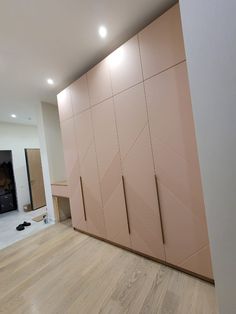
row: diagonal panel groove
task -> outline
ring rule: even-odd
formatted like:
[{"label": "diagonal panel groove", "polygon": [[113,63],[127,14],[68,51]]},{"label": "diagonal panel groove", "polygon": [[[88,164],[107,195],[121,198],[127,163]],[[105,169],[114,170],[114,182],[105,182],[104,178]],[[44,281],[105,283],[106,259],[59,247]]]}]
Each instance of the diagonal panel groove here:
[{"label": "diagonal panel groove", "polygon": [[132,144],[126,153],[124,157],[122,157],[123,161],[126,159],[129,153],[132,149],[138,140],[139,138],[142,134],[146,127],[148,123],[146,120],[145,124],[140,131]]}]

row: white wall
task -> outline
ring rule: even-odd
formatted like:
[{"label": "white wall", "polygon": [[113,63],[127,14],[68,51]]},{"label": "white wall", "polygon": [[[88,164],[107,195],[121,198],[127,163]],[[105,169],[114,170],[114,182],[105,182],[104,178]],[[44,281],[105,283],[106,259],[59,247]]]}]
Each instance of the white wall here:
[{"label": "white wall", "polygon": [[13,163],[15,179],[17,193],[18,209],[23,212],[23,206],[28,203],[30,203],[30,199],[28,183],[25,155],[24,148],[39,148],[39,141],[38,137],[37,128],[33,126],[26,126],[18,124],[0,122],[0,150],[12,150]]},{"label": "white wall", "polygon": [[38,126],[40,142],[42,162],[46,195],[46,198],[48,214],[50,220],[55,220],[53,205],[51,186],[51,183],[65,180],[65,170],[63,154],[61,135],[60,127],[58,110],[57,106],[47,103],[42,102],[38,108]]},{"label": "white wall", "polygon": [[235,292],[236,278],[236,17],[236,0],[230,0],[225,1],[219,0],[211,1],[201,0],[180,0],[180,4],[187,58],[194,115],[202,176],[207,218],[216,284],[216,288],[220,306],[220,313],[225,314],[231,314],[236,313],[236,296]]},{"label": "white wall", "polygon": [[60,126],[59,117],[58,107],[54,105],[47,103],[43,103],[41,104],[44,126],[45,138],[46,142],[48,158],[50,178],[52,183],[55,182],[65,180],[65,168],[62,142]]}]

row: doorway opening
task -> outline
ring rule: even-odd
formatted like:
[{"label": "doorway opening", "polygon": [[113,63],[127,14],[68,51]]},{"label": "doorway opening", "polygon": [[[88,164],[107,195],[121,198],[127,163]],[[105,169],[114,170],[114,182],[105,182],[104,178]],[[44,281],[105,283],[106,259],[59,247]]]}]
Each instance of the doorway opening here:
[{"label": "doorway opening", "polygon": [[17,210],[17,203],[16,190],[14,173],[13,166],[12,155],[12,151],[10,150],[1,150],[0,153],[0,214],[3,213],[14,210]]}]

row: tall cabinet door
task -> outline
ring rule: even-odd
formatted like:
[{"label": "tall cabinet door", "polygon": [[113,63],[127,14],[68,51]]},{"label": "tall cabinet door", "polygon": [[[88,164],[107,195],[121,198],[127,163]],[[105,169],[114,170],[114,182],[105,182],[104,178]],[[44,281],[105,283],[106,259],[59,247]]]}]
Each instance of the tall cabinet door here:
[{"label": "tall cabinet door", "polygon": [[107,57],[107,62],[109,67],[112,86],[113,95],[115,95],[122,91],[131,87],[143,81],[139,47],[138,36],[136,35],[129,40],[117,49]]},{"label": "tall cabinet door", "polygon": [[143,83],[142,83],[125,91],[114,97],[115,108],[117,123],[118,135],[120,146],[122,164],[127,202],[128,213],[130,224],[131,247],[135,250],[154,257],[164,260],[165,256],[162,238],[161,227],[157,197],[155,186],[153,160],[150,141],[145,99]]},{"label": "tall cabinet door", "polygon": [[201,183],[192,111],[188,82],[186,65],[184,62],[158,75],[153,77],[145,82],[146,93],[155,166],[158,178],[160,196],[160,200],[163,216],[163,222],[166,242],[165,246],[166,260],[170,263],[207,277],[212,278],[211,262],[209,248],[207,229]]},{"label": "tall cabinet door", "polygon": [[87,75],[89,91],[90,100],[91,106],[95,105],[111,97],[112,95],[111,81],[110,78],[109,65],[108,58],[105,58],[104,60],[99,63],[94,67],[90,70],[88,71]]},{"label": "tall cabinet door", "polygon": [[139,34],[139,39],[142,64],[144,79],[150,78],[150,77],[159,73],[185,60],[185,53],[183,37],[181,23],[179,4],[178,3],[170,9],[149,25],[145,28]]},{"label": "tall cabinet door", "polygon": [[71,98],[70,88],[69,87],[61,91],[57,96],[58,105],[59,115],[60,121],[65,121],[65,120],[73,117],[73,111],[72,107]]},{"label": "tall cabinet door", "polygon": [[71,84],[70,87],[71,99],[73,114],[76,115],[82,111],[83,111],[89,108],[90,106],[89,96],[87,80],[87,76],[85,73],[83,76]]},{"label": "tall cabinet door", "polygon": [[61,123],[61,127],[63,147],[66,172],[67,180],[69,188],[70,208],[71,209],[72,223],[73,227],[79,229],[86,231],[87,229],[83,208],[82,198],[79,181],[79,174],[78,153],[75,132],[74,118],[71,117],[72,113],[71,108],[70,91],[67,89],[58,95],[58,100],[59,112],[63,114],[60,115]]},{"label": "tall cabinet door", "polygon": [[105,220],[107,232],[107,238],[112,241],[127,247],[130,247],[130,242],[127,217],[122,180],[121,163],[117,135],[114,112],[113,99],[111,98],[92,108],[92,116],[94,131],[98,164],[100,182]]},{"label": "tall cabinet door", "polygon": [[88,232],[103,238],[106,238],[106,233],[102,203],[99,182],[96,155],[92,124],[91,115],[91,110],[82,111],[82,112],[75,117],[76,125],[76,134],[78,150],[79,154],[80,176],[81,186],[83,193],[84,208],[86,215]]}]

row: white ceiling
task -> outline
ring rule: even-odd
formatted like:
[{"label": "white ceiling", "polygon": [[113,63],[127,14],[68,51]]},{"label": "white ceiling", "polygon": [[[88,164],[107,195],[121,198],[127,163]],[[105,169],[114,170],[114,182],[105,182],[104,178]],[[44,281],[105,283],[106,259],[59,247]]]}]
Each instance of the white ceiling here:
[{"label": "white ceiling", "polygon": [[[151,21],[174,4],[177,0],[19,0],[1,0],[0,5],[0,120],[11,122],[36,124],[35,107],[41,100],[56,104],[56,94],[74,80],[99,61],[115,48],[135,34]],[[98,35],[98,29],[99,25],[105,25],[108,30],[108,37],[103,41]],[[49,86],[46,81],[47,78],[52,78],[56,81],[54,86]],[[17,114],[17,119],[13,119],[9,116],[13,113]]]}]

